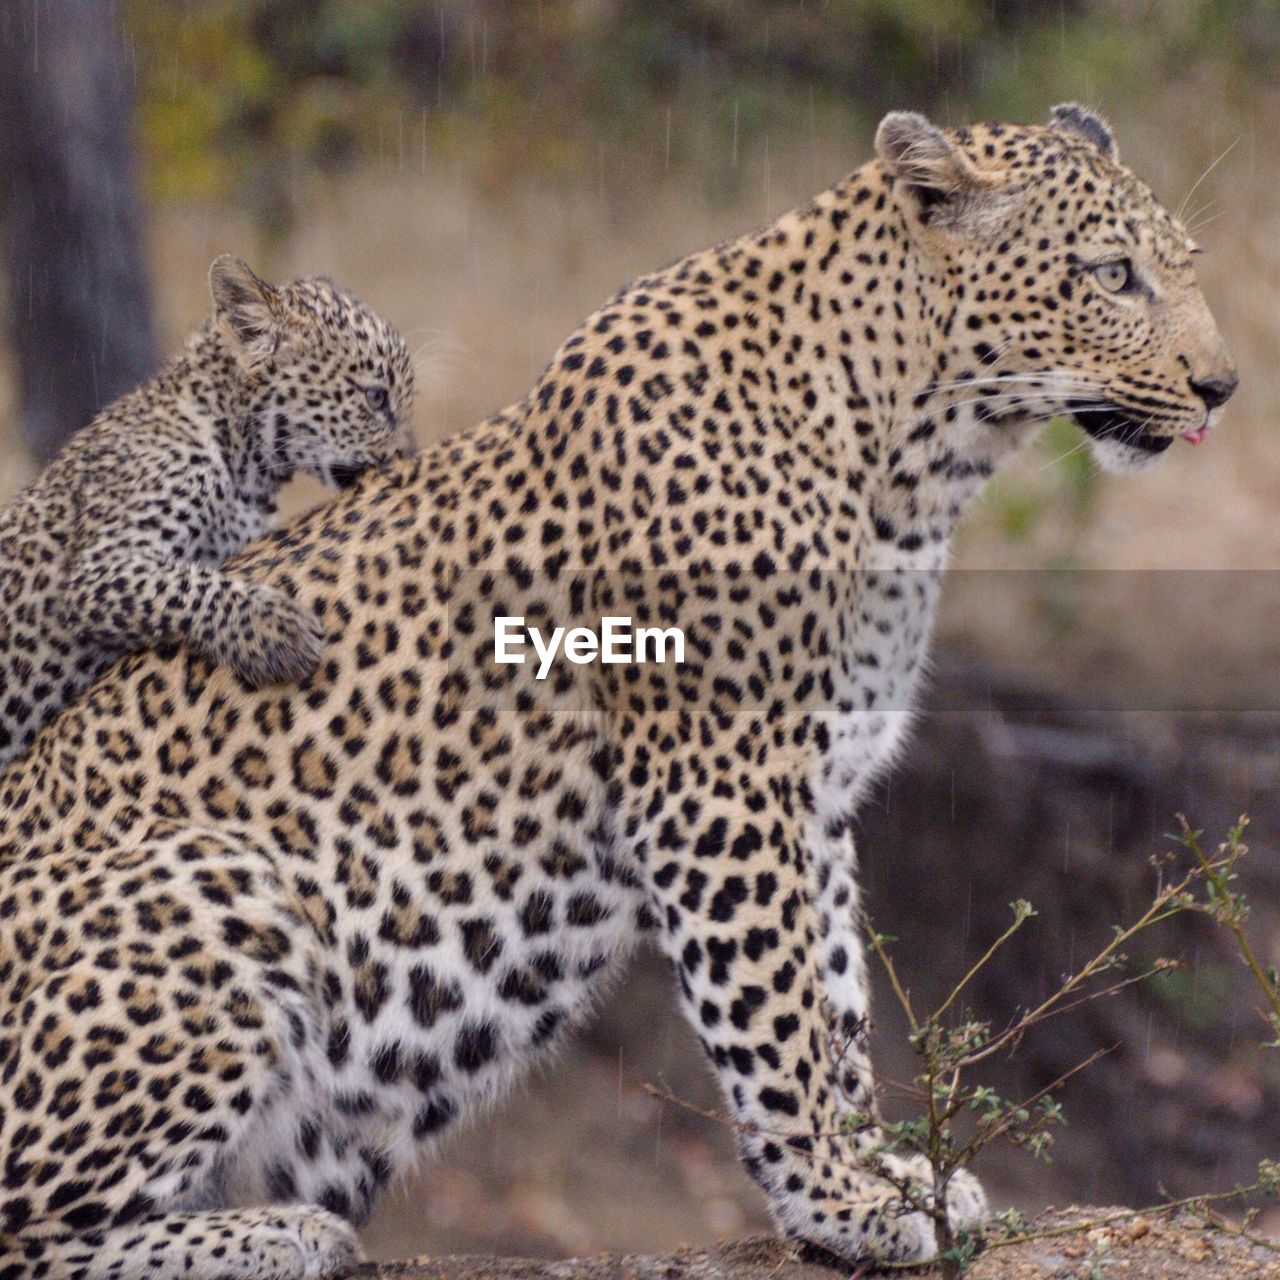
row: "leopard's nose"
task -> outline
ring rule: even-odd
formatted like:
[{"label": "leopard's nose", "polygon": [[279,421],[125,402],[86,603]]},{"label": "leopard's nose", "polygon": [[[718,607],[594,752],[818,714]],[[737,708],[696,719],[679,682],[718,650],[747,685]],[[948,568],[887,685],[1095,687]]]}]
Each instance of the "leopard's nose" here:
[{"label": "leopard's nose", "polygon": [[1208,409],[1212,410],[1224,404],[1234,393],[1238,385],[1238,376],[1233,369],[1200,379],[1192,378],[1188,381],[1192,389],[1202,400]]}]

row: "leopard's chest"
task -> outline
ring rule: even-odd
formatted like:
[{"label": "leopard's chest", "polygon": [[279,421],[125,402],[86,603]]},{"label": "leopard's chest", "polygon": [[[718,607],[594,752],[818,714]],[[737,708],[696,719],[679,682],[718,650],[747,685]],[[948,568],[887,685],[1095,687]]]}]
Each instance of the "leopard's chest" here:
[{"label": "leopard's chest", "polygon": [[846,606],[846,632],[839,651],[835,695],[825,714],[828,745],[821,759],[815,793],[823,821],[840,821],[854,810],[876,778],[894,762],[911,723],[919,697],[942,578],[942,568],[865,572],[851,575]]}]

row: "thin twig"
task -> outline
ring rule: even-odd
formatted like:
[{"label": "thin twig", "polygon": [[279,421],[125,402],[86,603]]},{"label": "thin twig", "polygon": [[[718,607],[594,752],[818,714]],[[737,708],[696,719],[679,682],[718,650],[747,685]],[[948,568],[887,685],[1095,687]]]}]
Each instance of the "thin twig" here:
[{"label": "thin twig", "polygon": [[973,979],[1016,932],[1035,914],[1031,910],[1015,910],[1015,918],[1012,924],[996,939],[982,956],[968,971],[955,986],[929,1020],[938,1024],[948,1009]]},{"label": "thin twig", "polygon": [[1225,925],[1235,937],[1241,956],[1270,1004],[1274,1018],[1280,1021],[1280,991],[1259,962],[1241,920],[1241,914],[1236,905],[1239,897],[1229,889],[1230,873],[1236,862],[1248,849],[1240,843],[1239,837],[1249,819],[1242,817],[1227,846],[1229,853],[1215,861],[1206,856],[1201,845],[1198,832],[1192,829],[1183,815],[1178,813],[1177,818],[1182,828],[1182,842],[1190,850],[1222,903],[1217,912],[1210,911],[1219,922]]}]

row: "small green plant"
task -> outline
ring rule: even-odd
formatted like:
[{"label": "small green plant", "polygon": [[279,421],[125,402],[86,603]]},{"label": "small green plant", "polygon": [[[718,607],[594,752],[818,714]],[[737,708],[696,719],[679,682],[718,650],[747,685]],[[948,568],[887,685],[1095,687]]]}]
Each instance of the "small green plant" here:
[{"label": "small green plant", "polygon": [[1238,864],[1249,853],[1243,838],[1249,819],[1243,815],[1211,856],[1206,854],[1202,844],[1203,831],[1192,829],[1183,815],[1178,815],[1180,830],[1177,840],[1192,856],[1203,877],[1205,888],[1204,897],[1189,904],[1207,915],[1234,937],[1238,954],[1266,999],[1268,1008],[1264,1015],[1272,1037],[1265,1047],[1280,1048],[1280,975],[1274,967],[1263,965],[1259,960],[1246,929],[1250,908],[1245,896],[1235,885],[1238,878]]},{"label": "small green plant", "polygon": [[[910,1203],[931,1217],[943,1276],[960,1277],[981,1247],[1003,1247],[1036,1236],[1018,1213],[1000,1214],[982,1240],[953,1230],[948,1215],[948,1191],[954,1177],[991,1143],[1000,1138],[1048,1161],[1056,1130],[1066,1122],[1053,1092],[1111,1050],[1101,1048],[1045,1089],[1022,1101],[1004,1098],[987,1084],[970,1082],[972,1069],[995,1054],[1015,1051],[1028,1029],[1048,1019],[1151,978],[1176,974],[1182,968],[1177,961],[1161,957],[1139,968],[1132,964],[1126,950],[1136,938],[1174,916],[1187,912],[1202,912],[1231,933],[1241,959],[1267,998],[1268,1047],[1280,1047],[1280,985],[1276,971],[1260,964],[1246,929],[1250,906],[1238,885],[1239,863],[1248,851],[1242,839],[1247,822],[1243,817],[1213,853],[1204,851],[1201,835],[1180,816],[1178,842],[1191,856],[1191,864],[1178,869],[1135,921],[1113,927],[1111,940],[1072,974],[1048,997],[998,1030],[963,1004],[964,992],[992,959],[1037,913],[1025,899],[1010,903],[1012,921],[932,1012],[920,1013],[898,974],[888,948],[889,938],[869,928],[869,948],[878,958],[908,1022],[911,1043],[921,1062],[911,1093],[922,1102],[922,1114],[884,1127],[889,1138],[883,1153],[924,1155],[932,1172],[932,1186],[880,1169]],[[1280,1189],[1280,1164],[1266,1159],[1250,1184],[1133,1212],[1184,1209],[1202,1221],[1268,1246],[1248,1231],[1257,1209],[1245,1213],[1242,1225],[1226,1221],[1213,1206],[1222,1201],[1277,1194]],[[1114,1259],[1102,1255],[1090,1259],[1093,1274],[1102,1276]],[[1072,1227],[1079,1231],[1123,1219],[1121,1214]],[[1161,870],[1168,870],[1172,860],[1166,853],[1152,859]]]},{"label": "small green plant", "polygon": [[[910,1041],[922,1064],[913,1090],[925,1105],[921,1117],[885,1126],[891,1142],[886,1152],[922,1154],[930,1164],[933,1186],[927,1193],[916,1183],[884,1171],[906,1198],[931,1217],[944,1276],[959,1276],[985,1241],[959,1236],[949,1222],[947,1192],[956,1173],[973,1162],[980,1151],[1001,1138],[1043,1160],[1049,1160],[1056,1130],[1066,1122],[1053,1092],[1110,1050],[1103,1048],[1030,1098],[1006,1099],[988,1085],[969,1082],[972,1069],[992,1055],[1015,1050],[1030,1027],[1085,1002],[1107,996],[1175,966],[1172,960],[1158,959],[1137,973],[1127,973],[1126,947],[1135,937],[1180,910],[1178,895],[1188,887],[1180,883],[1162,892],[1135,922],[1115,929],[1109,943],[1064,981],[1052,995],[999,1030],[961,1003],[965,991],[992,959],[1037,913],[1026,899],[1009,904],[1013,920],[933,1011],[920,1014],[900,979],[883,935],[871,930],[868,943],[881,962],[910,1027]],[[1009,1235],[1011,1219],[1003,1224],[1008,1239],[1021,1238],[1016,1229]]]}]

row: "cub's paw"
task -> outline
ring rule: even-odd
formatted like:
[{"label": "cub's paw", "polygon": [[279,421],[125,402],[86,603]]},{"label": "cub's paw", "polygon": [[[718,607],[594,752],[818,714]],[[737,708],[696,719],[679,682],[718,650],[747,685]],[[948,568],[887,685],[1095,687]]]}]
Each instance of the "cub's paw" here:
[{"label": "cub's paw", "polygon": [[293,599],[274,589],[258,588],[244,610],[239,613],[235,635],[226,637],[221,658],[247,684],[254,689],[277,683],[296,683],[305,680],[318,666],[324,650],[324,634],[316,617]]}]

